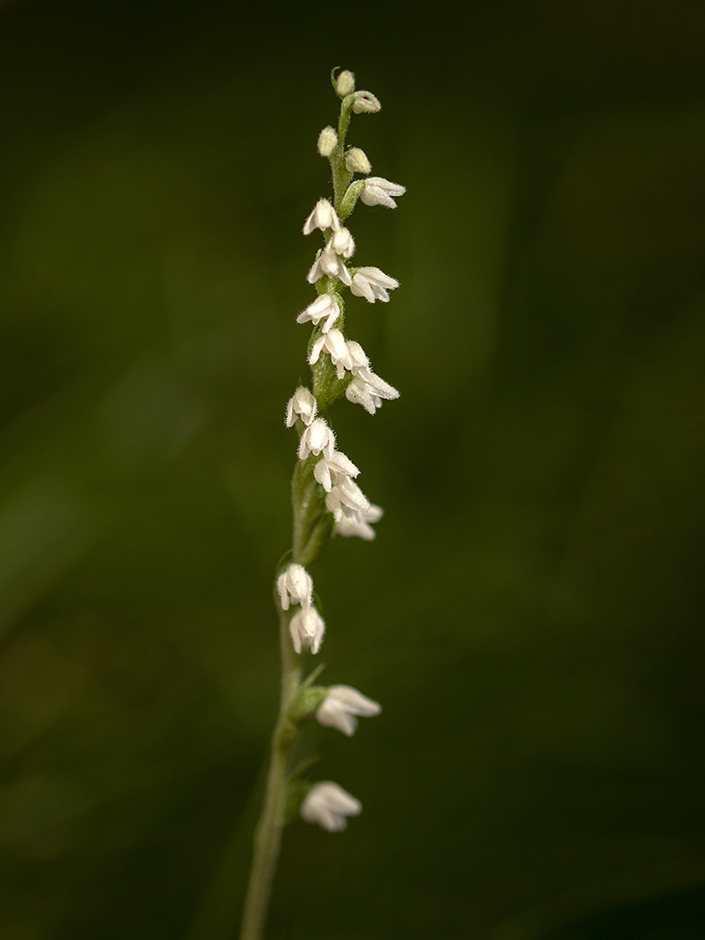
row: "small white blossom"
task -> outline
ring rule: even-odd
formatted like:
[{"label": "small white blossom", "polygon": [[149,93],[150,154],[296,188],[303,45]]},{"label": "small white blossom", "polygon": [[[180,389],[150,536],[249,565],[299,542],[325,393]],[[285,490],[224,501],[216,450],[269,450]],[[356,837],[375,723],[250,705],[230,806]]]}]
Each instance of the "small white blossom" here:
[{"label": "small white blossom", "polygon": [[299,416],[305,425],[310,425],[315,417],[317,409],[317,403],[315,398],[311,392],[303,386],[299,386],[290,400],[287,405],[286,427],[292,427]]},{"label": "small white blossom", "polygon": [[337,133],[333,127],[327,126],[320,132],[317,143],[317,147],[319,154],[323,157],[329,157],[337,145],[338,141]]},{"label": "small white blossom", "polygon": [[381,109],[381,104],[374,94],[368,91],[362,90],[355,92],[355,99],[353,105],[353,110],[355,114],[366,113],[378,113]]},{"label": "small white blossom", "polygon": [[295,563],[291,563],[285,572],[280,575],[277,580],[277,590],[280,597],[282,609],[287,611],[290,604],[300,604],[305,608],[311,607],[312,602],[313,582],[311,577],[302,565]]},{"label": "small white blossom", "polygon": [[335,527],[335,533],[344,537],[350,537],[355,536],[360,537],[366,540],[373,540],[376,535],[370,524],[379,521],[383,514],[381,507],[371,504],[368,510],[363,510],[352,513],[349,515],[342,515]]},{"label": "small white blossom", "polygon": [[298,451],[299,460],[305,460],[310,453],[317,455],[323,453],[326,458],[331,458],[335,448],[335,436],[333,431],[322,418],[317,418],[304,431],[300,439]]},{"label": "small white blossom", "polygon": [[360,344],[355,341],[347,341],[346,345],[351,358],[353,375],[355,375],[362,369],[369,367],[369,359],[362,348]]},{"label": "small white blossom", "polygon": [[347,170],[352,173],[368,175],[371,171],[371,165],[368,158],[362,149],[358,148],[351,148],[347,153],[345,159],[345,165]]},{"label": "small white blossom", "polygon": [[397,205],[393,197],[399,197],[405,193],[405,187],[391,182],[383,178],[375,177],[369,177],[365,182],[363,191],[360,196],[362,202],[369,206],[380,205],[396,209]]},{"label": "small white blossom", "polygon": [[321,198],[316,204],[313,210],[307,219],[302,230],[305,236],[317,229],[324,231],[331,228],[335,232],[340,226],[340,222],[333,206],[327,199]]},{"label": "small white blossom", "polygon": [[341,476],[336,484],[332,487],[325,500],[327,509],[333,514],[336,522],[340,521],[343,516],[359,511],[367,511],[370,507],[369,501],[357,484],[345,476]]},{"label": "small white blossom", "polygon": [[323,457],[317,462],[314,468],[314,477],[317,482],[321,484],[326,492],[330,492],[334,484],[337,483],[341,476],[350,477],[354,477],[358,476],[359,472],[358,468],[342,453],[338,451],[334,451],[330,459]]},{"label": "small white blossom", "polygon": [[397,280],[385,274],[378,267],[363,267],[358,269],[352,280],[350,287],[352,293],[357,296],[364,297],[368,302],[373,303],[377,300],[388,302],[389,298],[388,290],[396,289],[400,284]]},{"label": "small white blossom", "polygon": [[355,78],[354,73],[348,70],[343,70],[338,76],[336,82],[336,92],[341,98],[345,98],[355,90]]},{"label": "small white blossom", "polygon": [[310,284],[314,284],[322,276],[338,277],[346,286],[350,286],[352,282],[350,273],[344,263],[336,253],[327,246],[318,256],[308,273],[307,280]]},{"label": "small white blossom", "polygon": [[330,239],[326,247],[327,251],[332,252],[347,259],[351,258],[355,250],[355,243],[353,237],[347,228],[343,227],[336,231]]},{"label": "small white blossom", "polygon": [[348,736],[352,736],[357,726],[357,716],[369,717],[378,715],[381,711],[381,706],[352,687],[344,685],[334,685],[329,688],[327,696],[316,712],[316,719],[323,726],[336,728]]},{"label": "small white blossom", "polygon": [[300,809],[300,815],[307,822],[320,825],[324,829],[331,832],[342,831],[348,826],[346,817],[359,815],[362,810],[362,804],[338,785],[330,781],[324,781],[314,785],[302,802]]},{"label": "small white blossom", "polygon": [[391,400],[398,399],[401,393],[368,369],[361,369],[346,388],[346,397],[350,402],[361,404],[369,414],[374,414],[376,410],[381,407],[382,399]]},{"label": "small white blossom", "polygon": [[300,654],[303,648],[309,648],[313,654],[318,654],[325,630],[325,623],[314,606],[308,606],[301,609],[290,620],[289,627],[293,645],[296,653]]},{"label": "small white blossom", "polygon": [[352,361],[342,332],[336,328],[332,328],[327,333],[323,333],[313,342],[308,362],[311,366],[319,360],[321,352],[327,352],[336,368],[337,379],[342,379],[346,370],[352,370]]},{"label": "small white blossom", "polygon": [[317,325],[324,318],[326,322],[322,325],[322,330],[325,334],[336,321],[340,315],[340,308],[337,299],[332,294],[322,294],[297,316],[297,323],[302,323],[310,321]]}]

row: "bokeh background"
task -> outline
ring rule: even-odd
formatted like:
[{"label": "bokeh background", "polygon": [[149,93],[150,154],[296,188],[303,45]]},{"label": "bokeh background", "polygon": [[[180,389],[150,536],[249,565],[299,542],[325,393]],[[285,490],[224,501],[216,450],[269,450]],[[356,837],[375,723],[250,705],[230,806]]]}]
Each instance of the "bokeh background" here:
[{"label": "bokeh background", "polygon": [[608,940],[693,940],[705,936],[705,839],[703,719],[705,284],[705,11],[699,3],[599,0],[360,6],[313,3],[246,5],[236,0],[22,0],[0,4],[0,408],[0,940],[229,940],[235,936],[277,696],[277,630],[271,595],[272,568],[290,543],[289,485],[296,437],[282,425],[284,403],[302,379],[307,331],[294,317],[313,297],[305,279],[314,246],[299,233],[314,200],[329,192],[327,167],[314,150],[317,134],[338,112],[327,74],[334,65],[351,68],[383,102],[382,114],[355,118],[349,140],[367,151],[375,173],[408,186],[397,212],[360,207],[351,221],[361,264],[375,264],[402,281],[388,306],[352,303],[347,327],[402,396],[373,417],[343,401],[333,416],[341,448],[361,467],[364,492],[387,510],[374,543],[336,539],[314,572],[328,626],[324,680],[355,685],[385,706],[352,740],[316,727],[306,732],[301,755],[320,755],[311,776],[341,782],[366,808],[345,835],[330,835],[296,821],[287,832],[270,925],[271,940]]}]

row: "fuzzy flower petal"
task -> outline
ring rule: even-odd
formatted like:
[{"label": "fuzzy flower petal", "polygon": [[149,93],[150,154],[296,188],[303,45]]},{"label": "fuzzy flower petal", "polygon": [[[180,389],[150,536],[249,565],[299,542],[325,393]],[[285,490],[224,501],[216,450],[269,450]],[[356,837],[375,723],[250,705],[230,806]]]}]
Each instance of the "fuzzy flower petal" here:
[{"label": "fuzzy flower petal", "polygon": [[342,332],[336,328],[332,328],[328,332],[321,335],[313,342],[309,359],[309,364],[314,365],[319,359],[321,352],[326,352],[330,355],[332,363],[336,366],[337,379],[343,379],[346,368],[349,372],[352,368],[352,361]]},{"label": "fuzzy flower petal", "polygon": [[286,426],[291,427],[296,423],[297,417],[300,417],[304,424],[309,426],[315,418],[317,407],[317,403],[315,398],[309,390],[303,386],[299,386],[290,400],[287,405]]},{"label": "fuzzy flower petal", "polygon": [[381,706],[352,687],[344,685],[330,686],[327,696],[316,712],[316,719],[321,725],[338,729],[347,736],[352,736],[357,726],[357,716],[375,716],[381,712]]},{"label": "fuzzy flower petal", "polygon": [[336,321],[340,315],[340,307],[337,300],[334,295],[325,293],[321,295],[307,307],[297,317],[297,323],[313,322],[316,326],[322,320],[326,319],[322,328],[323,332],[327,332]]},{"label": "fuzzy flower petal", "polygon": [[316,456],[322,453],[328,458],[332,457],[335,446],[335,435],[323,418],[316,418],[306,429],[300,439],[298,451],[299,460],[305,460],[311,452]]},{"label": "fuzzy flower petal", "polygon": [[385,274],[378,267],[363,267],[358,269],[352,279],[351,291],[354,295],[364,297],[368,302],[373,303],[377,300],[388,302],[390,298],[387,291],[399,287],[399,281]]},{"label": "fuzzy flower petal", "polygon": [[339,278],[344,285],[350,286],[352,282],[350,273],[346,265],[337,254],[327,246],[324,250],[320,252],[307,275],[307,279],[308,283],[313,284],[320,278],[324,276],[335,277]]},{"label": "fuzzy flower petal", "polygon": [[288,624],[295,652],[300,655],[302,648],[309,648],[314,655],[319,652],[325,629],[325,623],[314,606],[304,607],[293,616]]},{"label": "fuzzy flower petal", "polygon": [[334,451],[330,460],[323,457],[317,462],[314,468],[314,479],[324,487],[326,492],[330,492],[334,484],[338,482],[339,478],[343,476],[355,478],[359,473],[358,468],[342,453],[338,451]]},{"label": "fuzzy flower petal", "polygon": [[310,234],[316,229],[323,231],[330,229],[337,231],[340,227],[340,222],[333,206],[327,199],[320,199],[307,219],[304,225],[303,230],[304,235]]},{"label": "fuzzy flower petal", "polygon": [[291,604],[300,604],[305,608],[311,607],[312,602],[313,582],[311,577],[302,565],[295,563],[291,563],[286,570],[277,578],[277,590],[280,597],[282,609],[287,610]]},{"label": "fuzzy flower petal", "polygon": [[398,207],[393,197],[399,197],[405,193],[405,187],[399,185],[391,182],[383,178],[375,177],[369,177],[365,182],[363,190],[360,196],[362,202],[369,206],[382,205],[392,209]]},{"label": "fuzzy flower petal", "polygon": [[319,825],[328,831],[333,832],[345,830],[347,823],[346,816],[357,816],[362,810],[362,804],[338,785],[330,781],[323,781],[314,785],[302,802],[300,809],[300,815],[307,822]]},{"label": "fuzzy flower petal", "polygon": [[355,536],[360,537],[366,540],[373,540],[376,535],[370,524],[379,521],[383,514],[381,507],[371,504],[368,510],[355,512],[348,515],[342,515],[340,519],[336,524],[335,533],[344,537],[351,537]]},{"label": "fuzzy flower petal", "polygon": [[399,397],[400,393],[394,388],[368,369],[361,369],[346,388],[346,397],[350,402],[361,404],[369,414],[374,414],[377,408],[381,407],[382,399],[393,400]]}]

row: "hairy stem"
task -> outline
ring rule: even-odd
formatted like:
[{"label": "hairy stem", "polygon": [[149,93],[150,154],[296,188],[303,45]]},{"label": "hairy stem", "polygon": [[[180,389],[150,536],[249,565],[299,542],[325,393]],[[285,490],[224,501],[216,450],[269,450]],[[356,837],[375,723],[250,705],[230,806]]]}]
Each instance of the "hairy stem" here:
[{"label": "hairy stem", "polygon": [[272,736],[271,754],[262,813],[254,836],[254,854],[243,916],[240,940],[261,940],[280,848],[282,832],[285,822],[289,760],[298,729],[287,717],[301,685],[301,657],[295,653],[288,635],[289,615],[280,610],[280,638],[282,665],[281,700],[279,716]]}]

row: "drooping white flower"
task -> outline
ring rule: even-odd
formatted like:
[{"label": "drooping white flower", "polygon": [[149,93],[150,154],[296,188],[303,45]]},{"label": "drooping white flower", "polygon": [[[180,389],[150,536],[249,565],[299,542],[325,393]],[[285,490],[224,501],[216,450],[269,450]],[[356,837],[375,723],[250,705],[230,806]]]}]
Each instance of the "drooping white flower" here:
[{"label": "drooping white flower", "polygon": [[325,630],[325,623],[314,606],[303,607],[290,619],[289,628],[295,652],[300,655],[302,648],[309,648],[313,654],[317,654],[320,648]]},{"label": "drooping white flower", "polygon": [[381,104],[374,94],[368,91],[360,90],[355,93],[355,99],[353,105],[353,110],[355,114],[366,113],[378,113],[381,109]]},{"label": "drooping white flower", "polygon": [[352,282],[350,273],[345,264],[338,255],[327,245],[325,249],[320,252],[307,275],[307,280],[310,284],[314,284],[321,276],[338,277],[346,286],[350,286]]},{"label": "drooping white flower", "polygon": [[381,507],[371,504],[368,510],[363,510],[351,513],[350,515],[343,514],[340,519],[336,524],[334,533],[346,537],[358,536],[366,540],[373,540],[376,535],[370,524],[379,521],[383,514]]},{"label": "drooping white flower", "polygon": [[355,250],[355,243],[353,237],[347,228],[342,227],[332,235],[326,247],[327,250],[347,259],[351,258]]},{"label": "drooping white flower", "polygon": [[370,507],[369,501],[357,484],[347,477],[341,475],[337,483],[332,487],[325,500],[327,509],[333,514],[335,521],[339,522],[344,515],[348,515],[357,511],[367,511]]},{"label": "drooping white flower", "polygon": [[346,398],[351,402],[360,404],[372,415],[382,404],[382,399],[391,400],[398,399],[401,393],[367,368],[363,368],[358,371],[346,389]]},{"label": "drooping white flower", "polygon": [[290,400],[287,405],[286,426],[291,427],[296,423],[297,417],[300,417],[304,424],[308,426],[311,424],[315,417],[317,409],[317,403],[315,398],[311,392],[303,386],[299,386]]},{"label": "drooping white flower", "polygon": [[314,468],[314,477],[317,482],[321,484],[326,492],[330,492],[334,484],[338,482],[340,477],[346,477],[353,478],[359,475],[359,469],[342,453],[338,451],[334,451],[330,459],[323,457],[317,462]]},{"label": "drooping white flower", "polygon": [[347,153],[345,159],[345,164],[346,168],[350,173],[354,173],[368,175],[371,171],[371,165],[368,158],[362,149],[358,148],[351,148]]},{"label": "drooping white flower", "polygon": [[301,604],[304,609],[311,606],[312,602],[313,582],[311,577],[302,565],[295,563],[291,563],[286,570],[277,578],[277,590],[280,597],[282,609],[287,611],[290,604]]},{"label": "drooping white flower", "polygon": [[327,333],[323,333],[313,342],[308,362],[311,366],[319,360],[321,352],[327,352],[336,368],[337,379],[342,379],[346,370],[352,370],[352,361],[342,332],[336,328],[332,328]]},{"label": "drooping white flower", "polygon": [[369,368],[369,359],[362,348],[360,344],[355,341],[347,341],[346,343],[352,364],[352,370],[354,376],[362,369]]},{"label": "drooping white flower", "polygon": [[311,452],[316,456],[323,453],[326,458],[331,458],[335,448],[335,436],[333,431],[322,418],[316,418],[306,429],[301,436],[298,449],[298,459],[305,460]]},{"label": "drooping white flower", "polygon": [[336,92],[341,98],[345,98],[355,90],[355,77],[353,71],[345,70],[338,75],[336,82]]},{"label": "drooping white flower", "polygon": [[331,832],[342,831],[348,826],[346,817],[359,815],[362,810],[362,804],[338,785],[330,781],[323,781],[314,785],[302,802],[300,809],[300,815],[307,822],[320,825],[324,829]]},{"label": "drooping white flower", "polygon": [[322,325],[322,330],[325,334],[336,321],[340,315],[340,307],[337,300],[334,295],[325,293],[320,295],[302,312],[297,317],[297,323],[302,323],[310,321],[317,325],[323,318],[327,321]]},{"label": "drooping white flower", "polygon": [[321,725],[338,729],[347,736],[352,736],[357,726],[357,716],[371,717],[381,713],[381,706],[352,687],[344,685],[334,685],[329,688],[327,696],[316,712],[316,719]]},{"label": "drooping white flower", "polygon": [[338,137],[334,127],[327,126],[320,131],[317,143],[317,147],[319,154],[323,157],[329,157],[335,148],[338,142]]},{"label": "drooping white flower", "polygon": [[316,229],[323,231],[330,229],[337,231],[340,226],[340,222],[334,208],[328,199],[322,198],[316,204],[314,208],[304,224],[303,231],[304,235],[308,235]]},{"label": "drooping white flower", "polygon": [[380,205],[396,209],[397,205],[393,197],[399,197],[405,193],[405,187],[391,182],[383,178],[375,177],[369,177],[365,182],[363,190],[360,196],[362,202],[369,206]]},{"label": "drooping white flower", "polygon": [[397,280],[385,274],[378,267],[363,267],[358,269],[352,279],[351,291],[354,295],[364,297],[368,302],[373,303],[377,300],[388,302],[389,298],[388,290],[396,289],[400,284]]}]

